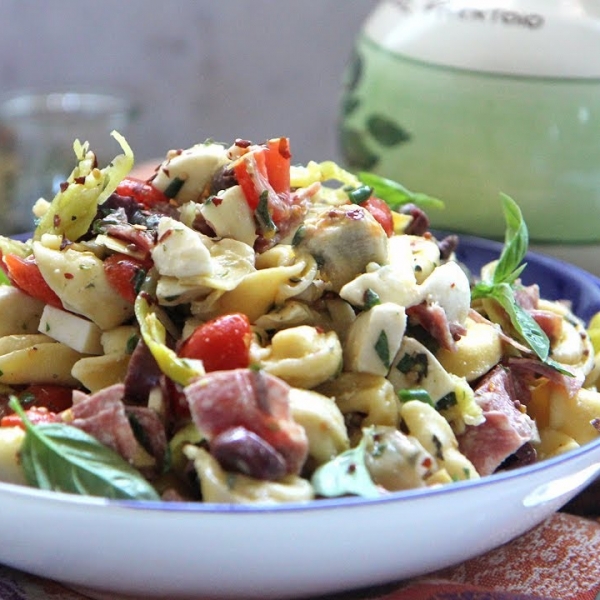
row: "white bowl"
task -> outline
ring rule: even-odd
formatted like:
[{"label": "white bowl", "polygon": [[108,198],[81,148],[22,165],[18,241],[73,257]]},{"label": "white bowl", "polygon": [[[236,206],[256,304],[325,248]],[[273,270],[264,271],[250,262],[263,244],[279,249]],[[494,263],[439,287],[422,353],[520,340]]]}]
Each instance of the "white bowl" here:
[{"label": "white bowl", "polygon": [[[189,598],[285,598],[330,593],[408,578],[454,564],[494,548],[530,529],[570,500],[600,473],[600,439],[558,458],[492,476],[433,489],[404,491],[369,500],[354,497],[272,507],[136,501],[113,501],[37,490],[8,484],[0,484],[0,562],[30,572],[67,583],[93,597],[114,600],[125,597],[182,599]],[[572,299],[575,311],[587,320],[600,306],[600,280],[579,269],[550,258],[531,254],[524,279],[539,281],[544,297]],[[459,258],[474,268],[497,256],[499,245],[475,238],[462,238]]]}]

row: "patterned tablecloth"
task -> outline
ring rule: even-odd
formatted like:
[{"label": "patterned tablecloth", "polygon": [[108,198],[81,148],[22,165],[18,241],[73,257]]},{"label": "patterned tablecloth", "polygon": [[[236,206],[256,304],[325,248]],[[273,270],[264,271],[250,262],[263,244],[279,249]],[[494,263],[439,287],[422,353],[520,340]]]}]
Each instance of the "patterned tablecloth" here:
[{"label": "patterned tablecloth", "polygon": [[[511,542],[484,555],[451,568],[409,581],[329,596],[326,600],[600,600],[600,519],[559,512],[534,529]],[[0,565],[0,600],[82,600],[89,597],[70,590],[58,583],[42,579]],[[102,600],[110,600],[111,596],[101,595]]]}]

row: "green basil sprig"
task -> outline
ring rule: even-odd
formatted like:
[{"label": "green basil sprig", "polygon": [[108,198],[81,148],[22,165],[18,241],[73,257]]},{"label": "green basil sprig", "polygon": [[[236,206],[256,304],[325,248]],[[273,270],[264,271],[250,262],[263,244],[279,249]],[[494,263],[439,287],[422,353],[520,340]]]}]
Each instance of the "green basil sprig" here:
[{"label": "green basil sprig", "polygon": [[143,476],[118,454],[82,430],[64,423],[41,423],[34,426],[29,419],[14,395],[10,400],[9,405],[22,419],[26,433],[19,455],[25,477],[29,484],[41,489],[116,499],[160,500],[158,493]]},{"label": "green basil sprig", "polygon": [[358,177],[361,182],[372,189],[375,196],[385,201],[392,209],[396,209],[405,204],[412,203],[424,209],[444,209],[444,202],[436,198],[420,192],[413,192],[397,182],[368,172],[359,172]]},{"label": "green basil sprig", "polygon": [[571,374],[549,357],[550,347],[550,342],[547,336],[530,314],[517,303],[513,286],[527,264],[522,262],[527,252],[529,240],[528,230],[519,207],[513,199],[502,193],[502,207],[507,226],[505,236],[505,243],[492,277],[491,281],[485,280],[476,284],[472,290],[472,299],[478,299],[489,298],[495,300],[506,312],[513,327],[540,360],[567,374]]}]

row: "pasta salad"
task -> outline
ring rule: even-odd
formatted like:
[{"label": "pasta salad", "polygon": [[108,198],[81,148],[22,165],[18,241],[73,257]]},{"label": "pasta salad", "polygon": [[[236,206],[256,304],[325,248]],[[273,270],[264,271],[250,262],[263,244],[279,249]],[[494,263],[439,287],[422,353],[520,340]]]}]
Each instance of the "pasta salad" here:
[{"label": "pasta salad", "polygon": [[39,199],[33,207],[37,226],[27,241],[0,237],[0,338],[0,480],[52,490],[112,498],[229,503],[284,503],[351,495],[375,497],[391,492],[475,479],[552,457],[600,436],[600,396],[595,387],[598,370],[594,335],[564,302],[542,299],[537,285],[524,286],[520,279],[528,243],[527,228],[516,202],[502,196],[506,225],[505,247],[498,259],[474,275],[455,259],[458,236],[436,237],[430,230],[426,211],[440,201],[369,173],[352,174],[331,161],[293,165],[287,137],[257,143],[240,139],[229,145],[208,140],[183,150],[171,150],[146,181],[129,176],[135,159],[125,139],[113,132],[123,152],[102,168],[87,143],[74,142],[75,168],[53,200]]}]

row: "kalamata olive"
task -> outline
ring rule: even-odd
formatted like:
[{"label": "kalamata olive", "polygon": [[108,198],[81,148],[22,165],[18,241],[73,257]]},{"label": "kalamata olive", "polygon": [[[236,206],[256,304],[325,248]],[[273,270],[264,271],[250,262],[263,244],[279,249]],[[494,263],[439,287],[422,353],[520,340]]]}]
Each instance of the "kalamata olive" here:
[{"label": "kalamata olive", "polygon": [[210,192],[212,194],[216,194],[220,191],[232,187],[238,183],[232,168],[228,164],[216,170],[211,181]]},{"label": "kalamata olive", "polygon": [[278,480],[287,473],[287,465],[282,455],[278,452],[267,442],[253,432],[239,426],[227,430],[214,437],[210,443],[210,452],[225,470],[236,471],[261,480]]},{"label": "kalamata olive", "polygon": [[414,204],[409,203],[402,206],[399,211],[402,214],[410,215],[413,221],[409,224],[404,233],[410,235],[421,236],[429,229],[430,221],[425,212]]},{"label": "kalamata olive", "polygon": [[448,259],[456,249],[459,243],[459,239],[457,235],[452,234],[445,237],[438,242],[438,246],[440,253],[440,258],[443,260]]}]

